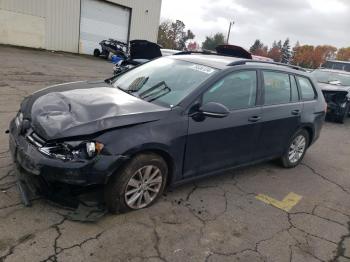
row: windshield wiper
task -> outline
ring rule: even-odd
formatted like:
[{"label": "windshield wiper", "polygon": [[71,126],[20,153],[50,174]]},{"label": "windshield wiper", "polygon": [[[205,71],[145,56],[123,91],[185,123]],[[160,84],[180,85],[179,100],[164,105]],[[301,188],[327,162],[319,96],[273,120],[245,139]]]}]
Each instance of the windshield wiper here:
[{"label": "windshield wiper", "polygon": [[136,78],[129,86],[128,89],[125,90],[126,92],[131,93],[138,92],[147,82],[149,78],[150,77],[138,77],[140,78]]},{"label": "windshield wiper", "polygon": [[127,93],[130,94],[134,93],[138,91],[145,85],[149,78],[150,77],[139,77],[141,78],[136,78],[130,85],[128,89],[125,89],[117,85],[115,87],[122,91]]},{"label": "windshield wiper", "polygon": [[151,102],[171,92],[171,90],[164,81],[162,81],[160,82],[149,89],[143,92],[139,95],[139,98],[143,99],[149,102]]}]

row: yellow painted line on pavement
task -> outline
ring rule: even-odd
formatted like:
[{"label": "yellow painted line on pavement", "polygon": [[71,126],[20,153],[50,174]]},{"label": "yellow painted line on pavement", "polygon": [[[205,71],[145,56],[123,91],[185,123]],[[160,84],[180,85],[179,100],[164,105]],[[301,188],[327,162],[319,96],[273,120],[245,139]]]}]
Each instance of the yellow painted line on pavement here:
[{"label": "yellow painted line on pavement", "polygon": [[256,198],[257,199],[263,202],[278,208],[285,211],[289,212],[302,198],[303,197],[299,195],[292,192],[291,192],[281,201],[277,200],[266,195],[262,194],[257,195]]}]

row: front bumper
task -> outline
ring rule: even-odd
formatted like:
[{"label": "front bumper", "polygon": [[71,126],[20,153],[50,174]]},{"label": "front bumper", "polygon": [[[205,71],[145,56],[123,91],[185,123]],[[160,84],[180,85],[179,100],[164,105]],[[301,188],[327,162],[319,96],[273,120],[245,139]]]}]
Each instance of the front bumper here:
[{"label": "front bumper", "polygon": [[63,160],[51,158],[39,152],[38,148],[36,146],[29,142],[27,138],[19,133],[15,124],[14,121],[11,121],[9,136],[9,145],[12,157],[20,173],[20,177],[28,183],[40,191],[45,187],[57,182],[71,185],[86,186],[102,184],[106,183],[108,179],[126,159],[124,156],[118,155],[105,155],[101,154],[92,159],[86,160]]},{"label": "front bumper", "polygon": [[333,116],[337,117],[342,116],[346,113],[346,108],[341,106],[341,104],[337,103],[330,101],[332,102],[327,102],[327,116]]},{"label": "front bumper", "polygon": [[325,98],[327,105],[327,117],[340,117],[344,116],[347,112],[346,113],[347,108],[347,104],[350,102],[350,98],[348,93],[345,91],[334,91],[322,90],[323,94]]}]

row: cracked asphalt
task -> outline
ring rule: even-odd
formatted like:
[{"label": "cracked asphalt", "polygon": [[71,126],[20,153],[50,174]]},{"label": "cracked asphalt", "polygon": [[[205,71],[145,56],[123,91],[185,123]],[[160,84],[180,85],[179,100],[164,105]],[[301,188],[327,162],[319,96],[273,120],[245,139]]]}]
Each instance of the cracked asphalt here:
[{"label": "cracked asphalt", "polygon": [[[22,206],[15,184],[14,170],[8,149],[8,138],[5,132],[11,119],[15,114],[23,97],[48,85],[85,79],[99,79],[109,77],[112,72],[112,65],[102,59],[61,53],[0,46],[0,217],[0,261],[164,261],[279,261],[350,261],[350,119],[343,125],[326,122],[320,140],[311,147],[301,165],[293,169],[282,169],[274,161],[232,171],[170,190],[154,205],[147,209],[120,215],[106,215],[95,223],[73,222],[66,217],[66,210],[39,198],[34,200],[31,209]],[[303,197],[288,213],[254,198],[260,193],[281,201],[290,191]]]}]

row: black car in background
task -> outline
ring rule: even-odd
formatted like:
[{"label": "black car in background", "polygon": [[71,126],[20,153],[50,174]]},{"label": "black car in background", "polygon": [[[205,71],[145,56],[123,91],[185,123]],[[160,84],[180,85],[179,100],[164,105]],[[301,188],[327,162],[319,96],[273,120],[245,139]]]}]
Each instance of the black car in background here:
[{"label": "black car in background", "polygon": [[39,91],[25,98],[16,117],[10,123],[9,137],[12,156],[20,171],[22,184],[28,184],[40,193],[51,190],[55,184],[86,185],[104,185],[105,201],[111,213],[143,208],[153,204],[167,186],[180,184],[230,169],[272,159],[279,158],[284,168],[296,167],[302,160],[308,148],[318,139],[324,120],[326,105],[321,91],[309,75],[297,67],[210,54],[188,54],[157,58],[106,81],[94,82],[84,81],[53,86]]},{"label": "black car in background", "polygon": [[350,72],[341,71],[328,69],[316,69],[311,73],[318,82],[321,88],[328,106],[327,113],[327,119],[333,120],[342,124],[350,114]]}]

